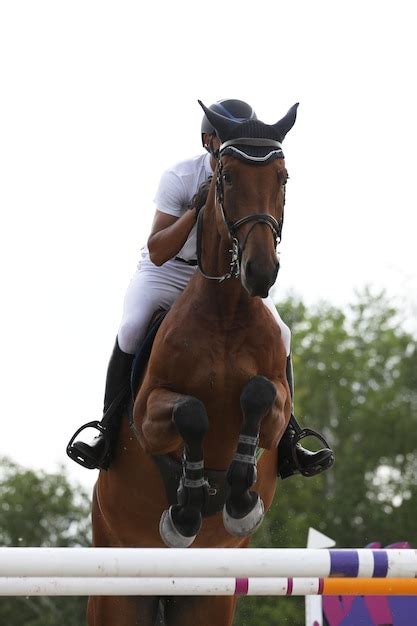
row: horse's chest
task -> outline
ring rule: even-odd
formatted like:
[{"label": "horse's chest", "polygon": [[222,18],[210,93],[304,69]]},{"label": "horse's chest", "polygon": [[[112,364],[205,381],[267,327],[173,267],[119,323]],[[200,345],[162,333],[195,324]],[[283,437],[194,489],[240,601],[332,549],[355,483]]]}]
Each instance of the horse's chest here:
[{"label": "horse's chest", "polygon": [[213,392],[222,393],[224,389],[241,388],[251,376],[260,374],[271,376],[271,355],[275,350],[275,344],[280,340],[261,328],[248,332],[248,329],[236,331],[231,330],[223,331],[207,329],[197,331],[191,327],[187,329],[182,329],[180,333],[172,333],[167,339],[167,346],[177,368],[176,373],[182,377],[185,369],[189,374],[190,384],[202,386]]}]

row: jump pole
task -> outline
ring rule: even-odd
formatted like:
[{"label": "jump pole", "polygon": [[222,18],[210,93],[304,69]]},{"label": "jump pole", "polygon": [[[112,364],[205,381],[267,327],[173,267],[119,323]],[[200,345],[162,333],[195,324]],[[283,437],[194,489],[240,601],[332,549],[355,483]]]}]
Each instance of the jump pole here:
[{"label": "jump pole", "polygon": [[[319,595],[306,595],[305,600],[305,626],[323,626],[323,606],[322,597]],[[327,549],[334,548],[336,544],[335,540],[312,527],[309,527],[306,547],[310,549]],[[404,548],[410,546],[403,546]]]},{"label": "jump pole", "polygon": [[174,596],[178,595],[185,596],[293,596],[348,595],[353,596],[364,595],[381,596],[396,595],[417,595],[417,579],[393,578],[239,578],[197,578],[193,577],[173,578],[141,578],[107,577],[99,578],[59,577],[55,578],[43,577],[16,577],[10,578],[2,577],[0,581],[0,596],[92,596],[96,595],[121,596]]},{"label": "jump pole", "polygon": [[315,549],[269,548],[227,549],[217,548],[199,549],[133,548],[0,548],[0,577],[61,578],[79,577],[84,578],[129,578],[133,577],[152,578],[158,577],[171,578],[192,577],[203,578],[318,578],[336,577],[359,578],[417,578],[417,551],[409,549],[372,550],[368,549]]}]

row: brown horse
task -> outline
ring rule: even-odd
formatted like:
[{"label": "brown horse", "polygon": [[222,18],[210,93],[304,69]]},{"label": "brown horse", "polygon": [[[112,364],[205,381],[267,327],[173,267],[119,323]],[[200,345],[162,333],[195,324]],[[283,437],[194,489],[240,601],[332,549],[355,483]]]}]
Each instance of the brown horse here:
[{"label": "brown horse", "polygon": [[[198,219],[198,259],[200,269],[166,316],[157,334],[147,368],[134,404],[132,428],[124,419],[114,460],[108,471],[101,471],[94,491],[93,510],[93,538],[95,546],[150,547],[187,547],[246,547],[274,497],[277,473],[277,446],[290,418],[290,393],[286,377],[286,353],[278,326],[262,300],[275,282],[279,265],[275,249],[282,229],[285,187],[287,176],[281,142],[295,122],[297,104],[276,125],[266,125],[259,121],[237,123],[214,113],[202,105],[221,142],[217,168],[210,187],[205,207]],[[89,600],[88,626],[153,626],[161,620],[160,599],[151,597],[94,597]],[[164,599],[163,623],[167,626],[229,626],[233,623],[235,597],[178,597]],[[182,461],[182,474],[177,502],[169,506],[163,481],[155,460],[166,458]],[[214,491],[209,475],[227,475],[221,506],[210,512],[210,499]],[[265,451],[256,462],[257,445]]]}]

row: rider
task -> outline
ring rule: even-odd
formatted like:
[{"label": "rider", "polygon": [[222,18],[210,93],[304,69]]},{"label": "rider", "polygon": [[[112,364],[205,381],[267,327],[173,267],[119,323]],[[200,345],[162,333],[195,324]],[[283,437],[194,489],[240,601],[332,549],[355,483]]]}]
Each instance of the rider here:
[{"label": "rider", "polygon": [[[190,159],[176,164],[162,175],[155,199],[156,209],[153,223],[147,246],[143,248],[137,270],[131,281],[126,293],[122,318],[112,355],[108,367],[104,401],[104,414],[101,422],[102,430],[90,445],[78,440],[67,448],[69,456],[86,467],[107,469],[110,463],[130,385],[131,368],[134,356],[142,342],[154,313],[160,308],[168,309],[180,294],[197,268],[196,253],[196,220],[201,201],[197,193],[201,185],[212,176],[216,166],[220,142],[213,127],[204,114],[201,127],[201,139],[206,152]],[[302,432],[293,415],[279,445],[279,473],[283,479],[298,472],[310,476],[330,468],[334,460],[333,453],[327,446],[316,452],[311,452],[303,448],[298,441],[298,437]],[[228,99],[215,102],[210,109],[225,116],[239,120],[257,119],[253,108],[242,100]],[[287,378],[293,398],[293,379],[290,346],[291,333],[287,325],[282,321],[270,296],[263,300],[281,328],[281,333],[287,352]],[[321,439],[318,433],[309,430],[308,433]]]}]

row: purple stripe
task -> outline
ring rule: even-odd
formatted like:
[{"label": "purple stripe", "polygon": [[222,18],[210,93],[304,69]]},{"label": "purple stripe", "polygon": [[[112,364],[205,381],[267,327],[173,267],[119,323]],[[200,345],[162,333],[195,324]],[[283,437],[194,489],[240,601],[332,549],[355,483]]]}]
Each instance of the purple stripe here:
[{"label": "purple stripe", "polygon": [[356,550],[335,550],[333,548],[330,552],[331,563],[330,568],[330,576],[336,576],[357,577],[359,570],[359,556]]},{"label": "purple stripe", "polygon": [[323,594],[324,586],[324,580],[323,578],[319,578],[318,591],[318,595],[322,595]]},{"label": "purple stripe", "polygon": [[293,578],[288,578],[287,581],[287,588],[286,595],[290,596],[291,594],[292,596],[293,588]]},{"label": "purple stripe", "polygon": [[235,581],[235,595],[247,595],[248,593],[249,583],[249,579],[247,578],[236,578]]},{"label": "purple stripe", "polygon": [[377,578],[382,577],[386,577],[388,572],[388,553],[384,550],[381,550],[373,552],[374,564],[374,568],[373,577]]}]

